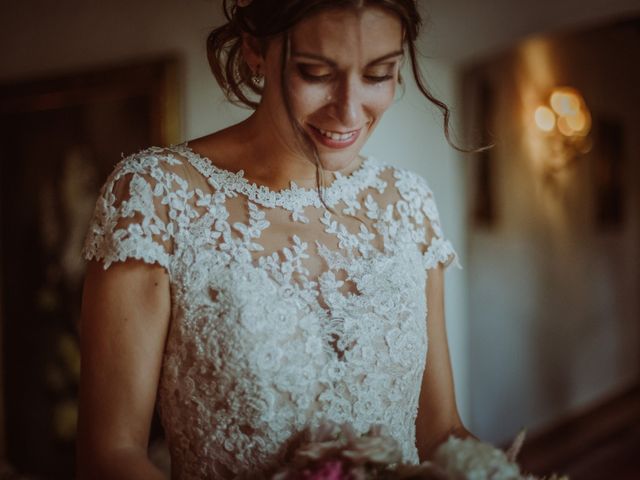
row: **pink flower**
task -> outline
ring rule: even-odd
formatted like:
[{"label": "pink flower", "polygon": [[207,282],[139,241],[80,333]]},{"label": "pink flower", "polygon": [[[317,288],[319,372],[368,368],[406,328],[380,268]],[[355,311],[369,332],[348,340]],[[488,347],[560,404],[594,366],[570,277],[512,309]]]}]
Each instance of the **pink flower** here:
[{"label": "pink flower", "polygon": [[339,460],[335,460],[331,461],[328,461],[316,468],[312,469],[307,469],[302,472],[301,480],[346,480],[350,477],[345,471],[342,462]]}]

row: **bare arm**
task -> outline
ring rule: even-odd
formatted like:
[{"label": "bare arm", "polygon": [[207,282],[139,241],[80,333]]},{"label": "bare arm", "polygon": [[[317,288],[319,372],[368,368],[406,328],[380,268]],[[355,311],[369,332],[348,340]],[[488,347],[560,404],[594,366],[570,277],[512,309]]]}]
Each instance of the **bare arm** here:
[{"label": "bare arm", "polygon": [[169,277],[162,267],[132,260],[116,264],[105,270],[99,262],[89,262],[84,287],[80,333],[82,362],[80,388],[79,422],[77,448],[78,479],[140,479],[159,480],[165,477],[148,461],[147,452],[150,425],[154,408],[163,353],[170,317]]},{"label": "bare arm", "polygon": [[428,350],[425,371],[423,377],[416,423],[416,440],[420,461],[425,461],[433,455],[435,448],[451,434],[463,438],[471,435],[462,424],[457,408],[455,397],[452,371],[445,324],[444,311],[444,278],[443,265],[436,268],[429,270],[427,289],[428,321],[427,326],[428,340]]}]

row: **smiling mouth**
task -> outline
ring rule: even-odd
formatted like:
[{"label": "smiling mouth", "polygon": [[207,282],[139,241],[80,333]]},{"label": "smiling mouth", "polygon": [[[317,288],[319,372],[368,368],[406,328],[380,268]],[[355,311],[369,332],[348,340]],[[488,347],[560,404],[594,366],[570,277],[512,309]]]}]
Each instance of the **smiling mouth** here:
[{"label": "smiling mouth", "polygon": [[322,129],[317,127],[313,127],[322,135],[327,138],[336,141],[341,142],[345,142],[351,140],[354,136],[358,134],[359,130],[355,130],[350,132],[344,133],[330,131]]},{"label": "smiling mouth", "polygon": [[362,130],[362,128],[348,132],[338,132],[322,129],[316,126],[310,125],[311,129],[320,143],[325,146],[334,149],[340,149],[349,147],[355,143],[359,137]]}]

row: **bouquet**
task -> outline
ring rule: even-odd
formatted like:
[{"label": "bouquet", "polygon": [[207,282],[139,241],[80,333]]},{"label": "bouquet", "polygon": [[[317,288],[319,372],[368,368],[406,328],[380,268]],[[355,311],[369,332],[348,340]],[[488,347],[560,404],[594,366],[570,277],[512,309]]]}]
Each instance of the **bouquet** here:
[{"label": "bouquet", "polygon": [[[371,479],[396,480],[540,480],[535,477],[522,474],[515,458],[524,440],[524,431],[517,437],[513,445],[506,453],[488,444],[471,438],[461,439],[452,436],[436,450],[433,461],[424,462],[418,465],[402,464],[402,453],[398,444],[391,436],[387,435],[381,426],[374,426],[366,435],[357,435],[350,426],[325,423],[318,430],[309,433],[309,442],[304,444],[293,453],[291,461],[272,476],[270,480],[367,480]],[[554,475],[546,480],[568,480],[567,478]]]}]

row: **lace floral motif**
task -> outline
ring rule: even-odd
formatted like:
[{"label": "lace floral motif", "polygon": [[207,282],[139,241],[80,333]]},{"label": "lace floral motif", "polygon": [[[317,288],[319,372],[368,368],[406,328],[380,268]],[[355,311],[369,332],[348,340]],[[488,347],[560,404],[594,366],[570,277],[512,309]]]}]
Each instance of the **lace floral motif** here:
[{"label": "lace floral motif", "polygon": [[368,159],[350,176],[338,175],[325,192],[325,201],[337,215],[324,210],[316,191],[292,185],[279,193],[248,182],[241,172],[224,171],[183,145],[166,149],[152,148],[122,160],[103,187],[83,252],[87,259],[102,259],[105,269],[114,262],[134,258],[163,266],[171,277],[172,319],[166,345],[158,395],[159,408],[172,453],[172,468],[177,479],[231,478],[236,475],[257,476],[293,447],[297,433],[326,421],[351,424],[357,432],[366,432],[373,424],[383,424],[401,446],[405,462],[418,462],[415,444],[415,416],[427,349],[425,288],[428,270],[455,257],[450,243],[443,238],[432,193],[420,176]]}]

